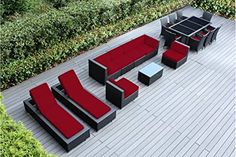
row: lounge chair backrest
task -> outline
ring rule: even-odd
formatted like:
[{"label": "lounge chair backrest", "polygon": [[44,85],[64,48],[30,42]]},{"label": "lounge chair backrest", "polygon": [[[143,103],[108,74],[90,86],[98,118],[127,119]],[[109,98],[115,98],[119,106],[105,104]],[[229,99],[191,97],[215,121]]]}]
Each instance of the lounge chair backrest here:
[{"label": "lounge chair backrest", "polygon": [[30,94],[34,102],[39,109],[40,113],[53,125],[67,138],[69,138],[71,137],[80,131],[84,128],[82,124],[81,124],[67,112],[58,104],[50,90],[50,89],[46,83],[44,83],[30,90]]},{"label": "lounge chair backrest", "polygon": [[65,91],[65,92],[69,97],[73,98],[78,96],[78,92],[83,91],[84,91],[83,87],[78,78],[75,72],[73,71],[75,70],[70,70],[60,75],[58,78],[62,86]]},{"label": "lounge chair backrest", "polygon": [[43,84],[42,84],[30,90],[30,95],[35,103],[40,112],[44,113],[46,112],[50,112],[54,109],[52,108],[57,105],[57,103],[53,95],[50,90],[50,89],[46,83],[45,83]]},{"label": "lounge chair backrest", "polygon": [[111,110],[109,106],[108,106],[93,95],[83,88],[77,76],[74,71],[75,70],[69,70],[69,71],[59,76],[59,80],[63,88],[70,99],[71,99],[81,107],[96,118],[98,119],[102,117],[104,115]]}]

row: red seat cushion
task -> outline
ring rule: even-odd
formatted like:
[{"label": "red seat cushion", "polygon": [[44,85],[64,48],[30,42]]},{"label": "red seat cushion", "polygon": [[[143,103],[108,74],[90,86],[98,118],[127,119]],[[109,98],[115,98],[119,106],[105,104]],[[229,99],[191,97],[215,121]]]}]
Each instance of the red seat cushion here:
[{"label": "red seat cushion", "polygon": [[197,36],[192,36],[191,38],[195,40],[200,41],[201,39],[201,37]]},{"label": "red seat cushion", "polygon": [[181,53],[182,54],[186,56],[187,56],[189,49],[190,48],[186,45],[182,43],[175,41],[173,42],[172,43],[170,49],[174,51],[175,52]]},{"label": "red seat cushion", "polygon": [[130,81],[125,78],[123,78],[117,81],[112,80],[110,79],[111,82],[119,87],[124,90],[124,97],[126,98],[128,97],[135,92],[138,91],[139,87],[137,85]]},{"label": "red seat cushion", "polygon": [[110,111],[110,107],[108,106],[104,103],[91,94],[86,90],[84,88],[83,89],[77,76],[73,70],[71,70],[59,76],[59,80],[66,94],[74,101],[85,110],[97,119],[101,117],[105,114]]},{"label": "red seat cushion", "polygon": [[144,44],[137,47],[137,52],[139,52],[145,55],[146,55],[154,51],[155,49],[154,48]]},{"label": "red seat cushion", "polygon": [[209,31],[213,31],[215,28],[212,26],[208,26],[207,29]]},{"label": "red seat cushion", "polygon": [[200,32],[198,33],[204,36],[208,33],[204,31],[200,31],[202,32]]},{"label": "red seat cushion", "polygon": [[38,86],[30,90],[30,94],[37,107],[42,115],[54,126],[67,138],[69,138],[71,137],[82,130],[84,128],[82,124],[81,124],[73,117],[60,106],[59,105],[56,101],[49,88],[47,84],[45,83],[43,84]]},{"label": "red seat cushion", "polygon": [[185,56],[185,55],[174,51],[169,49],[168,51],[167,49],[167,51],[163,53],[163,57],[175,62],[177,62],[184,58]]},{"label": "red seat cushion", "polygon": [[141,52],[143,51],[139,51],[134,50],[130,51],[129,51],[126,56],[128,58],[133,62],[134,62],[141,58],[145,56],[146,55]]},{"label": "red seat cushion", "polygon": [[181,35],[177,35],[176,34],[175,39],[177,39],[181,38]]},{"label": "red seat cushion", "polygon": [[124,58],[122,57],[123,53],[123,49],[118,47],[114,49],[109,51],[109,52],[102,55],[96,58],[95,57],[95,61],[96,61],[105,66],[106,68],[107,66],[107,71],[108,75],[114,74],[115,73],[124,67],[123,63],[119,62],[121,61],[119,60],[124,61],[120,59]]}]

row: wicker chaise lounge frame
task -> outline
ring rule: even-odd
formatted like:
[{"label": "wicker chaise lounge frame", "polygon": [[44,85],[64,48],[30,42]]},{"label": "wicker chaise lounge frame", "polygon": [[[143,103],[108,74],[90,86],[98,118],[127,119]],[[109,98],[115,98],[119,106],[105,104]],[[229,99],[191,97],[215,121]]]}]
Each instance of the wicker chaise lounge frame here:
[{"label": "wicker chaise lounge frame", "polygon": [[137,97],[138,97],[138,90],[134,92],[134,93],[130,95],[126,98],[125,98],[124,94],[124,90],[119,87],[111,82],[111,81],[107,80],[109,81],[106,81],[106,99],[113,103],[115,105],[119,108],[121,109],[126,106],[126,105],[132,101]]},{"label": "wicker chaise lounge frame", "polygon": [[[114,107],[110,106],[111,110],[100,118],[98,119],[95,118],[89,113],[81,107],[75,102],[71,99],[65,94],[61,84],[57,84],[51,87],[52,91],[52,92],[56,98],[60,101],[69,109],[79,117],[82,119],[94,129],[97,131],[99,130],[112,121],[116,116],[116,111]],[[86,90],[85,88],[84,90]]]},{"label": "wicker chaise lounge frame", "polygon": [[56,128],[40,113],[36,107],[36,105],[31,98],[29,98],[23,102],[24,104],[25,110],[41,125],[56,141],[68,152],[87,139],[90,135],[89,127],[87,127],[80,119],[79,122],[84,125],[84,129],[76,134],[72,137],[68,139],[64,137],[64,135],[60,132],[59,132],[57,128]]},{"label": "wicker chaise lounge frame", "polygon": [[91,77],[100,83],[104,85],[105,85],[106,81],[110,78],[116,79],[117,78],[122,75],[126,73],[137,66],[138,66],[144,62],[148,60],[156,55],[157,55],[158,51],[159,43],[158,46],[155,51],[154,51],[151,53],[140,58],[134,62],[121,69],[115,73],[111,75],[108,75],[107,68],[93,59],[89,59],[89,76]]}]

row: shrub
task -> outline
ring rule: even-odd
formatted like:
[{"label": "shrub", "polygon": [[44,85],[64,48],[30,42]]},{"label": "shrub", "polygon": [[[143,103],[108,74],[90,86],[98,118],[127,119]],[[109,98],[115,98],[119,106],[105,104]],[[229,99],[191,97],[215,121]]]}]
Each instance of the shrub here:
[{"label": "shrub", "polygon": [[0,12],[4,12],[2,14],[3,18],[5,16],[12,15],[16,13],[20,13],[26,10],[27,8],[26,1],[24,0],[1,0],[0,3],[1,6],[2,4],[2,8],[0,8],[4,10]]},{"label": "shrub", "polygon": [[42,50],[36,54],[28,57],[24,59],[15,61],[10,63],[3,67],[0,73],[1,88],[4,89],[17,84],[50,68],[64,61],[70,57],[77,55],[82,51],[91,48],[107,41],[112,37],[116,36],[141,25],[152,21],[180,7],[182,7],[188,3],[188,0],[184,1],[172,0],[171,3],[156,6],[149,8],[142,9],[138,13],[128,17],[116,23],[100,27],[97,27],[88,32],[85,33],[67,41],[62,42],[49,48],[45,50]]},{"label": "shrub", "polygon": [[33,138],[32,133],[25,128],[21,122],[16,123],[8,116],[2,103],[2,96],[0,92],[0,153],[2,157],[7,156],[5,157],[12,156],[35,156],[39,157],[52,156],[52,155],[47,154],[43,149],[41,145],[37,140]]},{"label": "shrub", "polygon": [[235,18],[235,1],[233,0],[199,0],[197,1],[193,1],[193,6],[202,8],[203,10],[207,10],[207,11],[221,15],[227,17],[231,18]]},{"label": "shrub", "polygon": [[32,54],[36,53],[40,50],[55,44],[61,41],[69,39],[77,35],[81,34],[90,30],[95,27],[108,24],[110,23],[114,23],[118,20],[124,19],[126,17],[132,14],[137,13],[142,9],[148,8],[155,4],[160,4],[160,0],[140,0],[131,7],[131,1],[129,0],[105,1],[107,0],[98,1],[94,0],[88,1],[82,1],[73,3],[64,8],[60,10],[52,10],[46,13],[40,15],[33,18],[29,17],[11,23],[7,23],[2,26],[0,30],[0,49],[2,57],[1,63],[7,63],[13,60],[18,59],[22,59]]},{"label": "shrub", "polygon": [[54,7],[58,9],[59,8],[66,6],[66,4],[70,1],[68,0],[48,0],[52,3],[53,7]]}]

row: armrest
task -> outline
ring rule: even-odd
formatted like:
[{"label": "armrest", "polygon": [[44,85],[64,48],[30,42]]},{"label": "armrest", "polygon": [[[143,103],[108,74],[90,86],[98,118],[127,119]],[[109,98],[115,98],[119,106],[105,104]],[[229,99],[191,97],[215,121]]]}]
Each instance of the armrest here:
[{"label": "armrest", "polygon": [[120,105],[122,102],[124,98],[124,90],[120,88],[114,84],[110,81],[108,80],[106,83],[106,99],[108,100],[117,106],[121,106]]},{"label": "armrest", "polygon": [[107,71],[107,67],[104,66],[92,59],[89,59],[89,76],[93,78],[100,83],[104,85],[105,85],[105,83],[108,77]]}]

